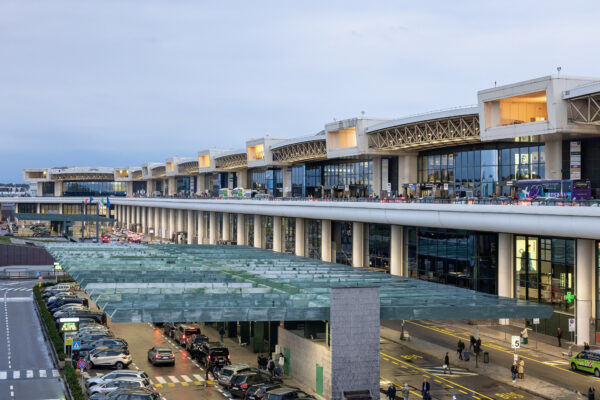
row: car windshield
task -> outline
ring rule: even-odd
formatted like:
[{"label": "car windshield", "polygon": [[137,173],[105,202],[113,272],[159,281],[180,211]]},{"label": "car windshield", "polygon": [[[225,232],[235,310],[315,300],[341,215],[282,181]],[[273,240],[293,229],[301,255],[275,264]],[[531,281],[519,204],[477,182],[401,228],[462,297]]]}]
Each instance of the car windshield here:
[{"label": "car windshield", "polygon": [[220,374],[221,375],[226,376],[224,377],[228,377],[232,375],[233,375],[233,371],[229,369],[223,369]]},{"label": "car windshield", "polygon": [[246,379],[249,375],[244,375],[245,374],[241,375],[237,375],[232,378],[231,382],[234,384],[240,383],[245,381]]},{"label": "car windshield", "polygon": [[216,349],[211,349],[211,354],[215,356],[226,356],[230,353],[228,353],[228,349],[222,348],[214,348]]}]

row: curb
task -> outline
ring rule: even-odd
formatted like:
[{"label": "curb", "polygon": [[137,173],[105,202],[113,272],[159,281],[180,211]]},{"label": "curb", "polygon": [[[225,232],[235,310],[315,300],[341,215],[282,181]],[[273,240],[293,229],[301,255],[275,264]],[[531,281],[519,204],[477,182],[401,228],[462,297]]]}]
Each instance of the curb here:
[{"label": "curb", "polygon": [[[384,336],[383,331],[380,336],[389,341],[397,344],[401,344],[413,350],[417,350],[437,359],[440,355],[425,350],[425,346],[420,347],[414,343],[414,345],[409,341],[400,341],[396,339],[388,337],[388,335]],[[557,398],[535,392],[525,387],[510,385],[510,383],[506,383],[506,384],[524,391],[528,393],[542,398],[548,400],[557,400]],[[486,374],[483,374],[481,369],[474,368],[469,364],[465,364],[460,366],[470,371],[476,372],[489,378],[496,382],[505,383],[498,380],[493,377]],[[560,389],[568,390],[575,395],[582,395],[579,391],[562,388]],[[536,379],[546,382],[549,385],[555,386],[554,385],[539,378]],[[384,328],[395,332],[397,332],[390,328]],[[416,339],[425,343],[429,343],[428,342],[418,339]],[[401,333],[397,331],[398,335]]]}]

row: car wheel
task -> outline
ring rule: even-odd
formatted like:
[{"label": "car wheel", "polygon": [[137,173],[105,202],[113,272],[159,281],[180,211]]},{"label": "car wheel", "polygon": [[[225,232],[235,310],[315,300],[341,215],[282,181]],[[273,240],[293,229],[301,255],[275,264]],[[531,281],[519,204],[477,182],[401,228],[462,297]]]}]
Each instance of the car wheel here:
[{"label": "car wheel", "polygon": [[600,371],[599,369],[595,369],[594,372],[594,376],[596,377],[600,377]]},{"label": "car wheel", "polygon": [[577,369],[577,368],[575,363],[571,363],[571,367],[572,371],[576,371]]},{"label": "car wheel", "polygon": [[123,369],[124,365],[122,362],[118,362],[115,364],[115,368],[119,370],[122,369]]},{"label": "car wheel", "polygon": [[90,361],[89,364],[88,363],[90,369],[93,368],[94,368],[94,363]]}]

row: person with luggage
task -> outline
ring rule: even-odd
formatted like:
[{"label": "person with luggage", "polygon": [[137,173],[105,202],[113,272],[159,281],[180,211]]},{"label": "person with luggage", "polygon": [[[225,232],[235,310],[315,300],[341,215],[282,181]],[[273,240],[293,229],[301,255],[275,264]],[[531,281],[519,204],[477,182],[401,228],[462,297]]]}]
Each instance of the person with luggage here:
[{"label": "person with luggage", "polygon": [[463,356],[462,354],[465,348],[465,346],[464,341],[463,343],[461,339],[459,339],[457,346],[457,350],[458,356],[460,360],[463,360]]}]

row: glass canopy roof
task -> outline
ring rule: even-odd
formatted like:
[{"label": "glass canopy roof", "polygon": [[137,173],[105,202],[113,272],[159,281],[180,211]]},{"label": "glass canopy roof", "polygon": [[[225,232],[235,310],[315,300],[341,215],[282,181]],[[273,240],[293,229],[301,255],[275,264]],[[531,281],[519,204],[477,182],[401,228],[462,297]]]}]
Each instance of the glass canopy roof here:
[{"label": "glass canopy roof", "polygon": [[393,276],[382,273],[244,246],[184,245],[60,244],[45,244],[48,251],[91,297],[115,322],[258,321],[286,321],[329,320],[330,288],[335,287],[380,287],[381,320],[419,319],[550,318],[552,307],[520,300],[505,298],[465,289],[423,281]]}]

